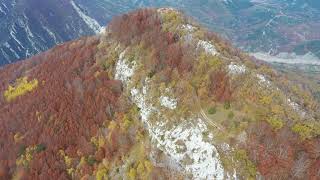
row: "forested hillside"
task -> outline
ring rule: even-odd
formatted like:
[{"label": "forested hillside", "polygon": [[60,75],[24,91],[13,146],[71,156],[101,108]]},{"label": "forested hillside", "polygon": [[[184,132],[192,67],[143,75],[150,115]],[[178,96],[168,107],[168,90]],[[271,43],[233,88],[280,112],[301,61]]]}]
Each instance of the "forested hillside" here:
[{"label": "forested hillside", "polygon": [[307,85],[303,84],[259,61],[254,60],[214,33],[209,31],[179,11],[169,8],[141,9],[114,18],[103,33],[90,37],[86,37],[59,45],[52,49],[26,60],[2,67],[0,71],[0,179],[171,179],[313,179],[319,179],[320,153],[320,106]]}]

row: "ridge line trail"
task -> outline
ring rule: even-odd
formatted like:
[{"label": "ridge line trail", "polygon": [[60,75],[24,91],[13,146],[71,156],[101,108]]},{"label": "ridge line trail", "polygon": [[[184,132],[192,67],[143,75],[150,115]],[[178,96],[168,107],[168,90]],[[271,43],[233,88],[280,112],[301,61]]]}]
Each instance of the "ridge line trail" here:
[{"label": "ridge line trail", "polygon": [[200,113],[201,115],[204,119],[206,123],[217,128],[219,131],[225,132],[225,129],[221,126],[216,123],[211,119],[207,116],[201,106],[200,109]]},{"label": "ridge line trail", "polygon": [[214,120],[208,117],[204,111],[201,105],[201,104],[200,100],[198,96],[196,96],[196,104],[198,104],[198,106],[200,109],[200,114],[202,117],[202,118],[206,124],[208,124],[214,127],[220,131],[223,132],[225,132],[225,129],[220,125],[214,122]]}]

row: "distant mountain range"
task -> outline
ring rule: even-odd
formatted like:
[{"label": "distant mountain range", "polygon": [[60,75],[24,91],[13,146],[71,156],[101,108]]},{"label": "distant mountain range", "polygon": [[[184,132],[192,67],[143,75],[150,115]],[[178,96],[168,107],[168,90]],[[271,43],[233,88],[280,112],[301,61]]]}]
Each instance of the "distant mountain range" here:
[{"label": "distant mountain range", "polygon": [[4,0],[0,5],[0,64],[5,64],[37,53],[62,42],[77,38],[83,35],[91,35],[98,31],[99,26],[96,22],[103,26],[115,16],[140,7],[156,7],[171,6],[181,10],[207,27],[217,32],[221,33],[238,47],[248,52],[263,53],[267,53],[271,55],[276,55],[281,52],[295,53],[297,55],[303,55],[310,52],[315,56],[320,57],[320,33],[317,32],[320,27],[320,2],[316,0],[198,0],[119,0],[115,1],[111,0],[76,0],[72,1],[68,0],[50,0],[46,1],[34,0],[29,1],[23,0],[13,0],[15,1]]},{"label": "distant mountain range", "polygon": [[99,31],[100,26],[96,21],[85,15],[80,8],[73,1],[61,0],[1,0],[0,5],[0,65],[1,65],[16,61],[18,59],[22,59],[46,50],[54,46],[63,42],[81,37],[81,36],[93,34]]},{"label": "distant mountain range", "polygon": [[124,12],[137,7],[160,6],[171,6],[182,10],[206,26],[217,32],[222,33],[236,45],[245,50],[251,52],[267,52],[271,54],[277,54],[280,52],[294,52],[299,55],[305,54],[311,52],[320,57],[320,33],[317,32],[320,27],[320,3],[315,0],[294,0],[223,0],[202,0],[198,1],[190,0],[181,1],[171,0],[139,0],[133,1],[121,0],[116,3],[107,0],[103,1],[95,0],[89,2],[84,0],[77,0],[89,13],[93,17],[102,23],[108,21],[111,16],[120,12]]}]

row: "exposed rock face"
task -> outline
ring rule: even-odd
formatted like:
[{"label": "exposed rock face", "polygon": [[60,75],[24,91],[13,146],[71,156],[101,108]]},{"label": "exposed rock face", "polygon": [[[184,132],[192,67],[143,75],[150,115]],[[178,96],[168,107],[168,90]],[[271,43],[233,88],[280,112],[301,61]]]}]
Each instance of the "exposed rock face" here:
[{"label": "exposed rock face", "polygon": [[[263,64],[258,64],[215,34],[206,31],[180,12],[170,8],[138,10],[115,18],[103,33],[63,44],[43,53],[21,62],[5,66],[0,69],[0,178],[6,179],[23,177],[35,179],[47,178],[56,179],[106,178],[117,179],[247,179],[251,178],[284,179],[319,178],[318,168],[320,155],[319,128],[319,105],[306,88],[291,81],[282,74]],[[30,88],[30,82],[38,82]],[[14,93],[10,99],[6,97]]]}]

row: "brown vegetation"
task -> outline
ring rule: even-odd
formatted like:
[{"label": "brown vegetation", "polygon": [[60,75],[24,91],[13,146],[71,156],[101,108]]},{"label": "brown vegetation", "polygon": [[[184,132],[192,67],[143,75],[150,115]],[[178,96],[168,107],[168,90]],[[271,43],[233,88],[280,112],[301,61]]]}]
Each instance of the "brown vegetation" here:
[{"label": "brown vegetation", "polygon": [[[66,179],[68,176],[65,171],[64,164],[58,154],[58,150],[64,149],[69,156],[75,156],[77,151],[81,151],[85,154],[89,154],[93,150],[88,149],[88,145],[92,136],[95,135],[98,128],[106,119],[110,119],[117,107],[117,100],[121,92],[117,91],[113,87],[122,85],[117,81],[110,80],[106,74],[102,74],[97,77],[94,76],[95,72],[99,70],[95,65],[94,57],[99,40],[94,37],[91,38],[83,38],[77,41],[67,43],[35,57],[17,64],[10,65],[0,70],[0,77],[1,81],[0,88],[1,95],[7,87],[18,78],[24,76],[34,79],[38,79],[40,86],[33,91],[8,102],[2,96],[0,100],[0,146],[0,171],[3,178],[7,178],[17,175],[19,167],[16,164],[16,160],[26,147],[40,144],[44,144],[45,150],[38,153],[34,153],[28,169],[20,170],[24,173],[24,177],[31,177],[35,179],[50,177],[54,179]],[[14,140],[16,134],[21,134],[18,142]]]},{"label": "brown vegetation", "polygon": [[144,63],[150,71],[154,73],[169,68],[171,73],[173,69],[177,68],[180,73],[186,72],[190,72],[192,69],[192,62],[191,64],[192,56],[189,47],[184,46],[178,41],[180,37],[177,33],[169,32],[164,32],[162,29],[162,21],[155,9],[144,9],[127,14],[117,17],[111,22],[109,26],[113,36],[114,37],[125,46],[141,44],[143,48],[152,52],[152,58],[143,61],[147,61]]},{"label": "brown vegetation", "polygon": [[210,92],[213,94],[217,101],[221,102],[230,101],[232,93],[229,79],[227,73],[221,70],[211,74],[210,79]]},{"label": "brown vegetation", "polygon": [[283,128],[278,132],[273,131],[271,126],[264,122],[260,122],[252,125],[248,130],[249,138],[246,147],[249,153],[250,158],[255,162],[260,173],[268,179],[300,179],[304,178],[309,179],[315,179],[319,178],[319,174],[315,169],[319,169],[319,161],[320,153],[319,149],[320,145],[319,139],[307,140],[301,142],[298,135],[294,134],[288,127]]}]

